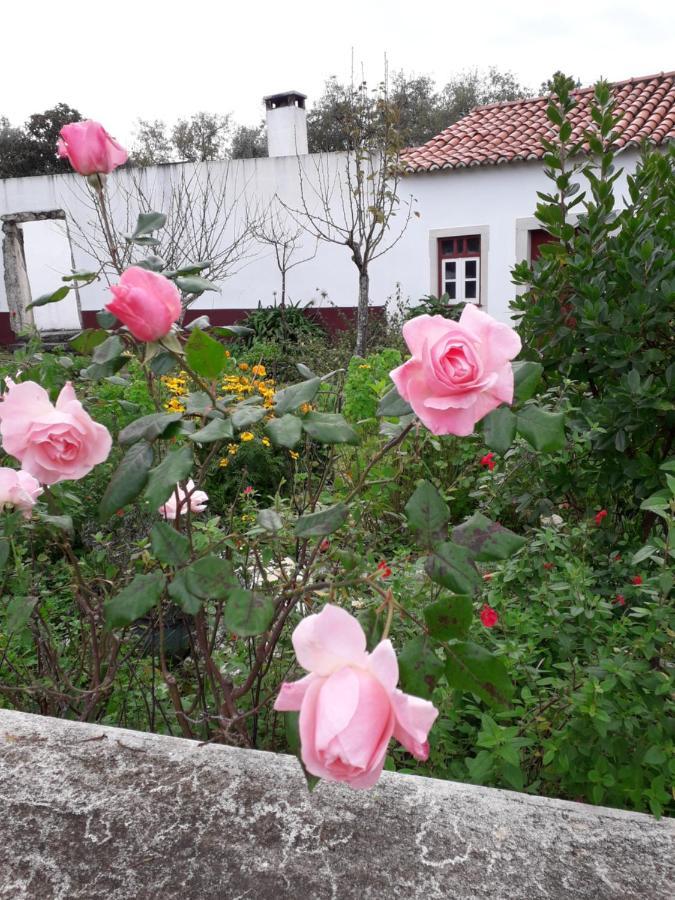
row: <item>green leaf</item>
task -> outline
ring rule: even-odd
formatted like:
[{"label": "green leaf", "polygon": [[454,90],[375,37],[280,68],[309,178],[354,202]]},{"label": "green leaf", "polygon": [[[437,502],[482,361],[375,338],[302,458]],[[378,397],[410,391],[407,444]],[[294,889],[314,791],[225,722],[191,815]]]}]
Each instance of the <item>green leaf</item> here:
[{"label": "green leaf", "polygon": [[312,792],[320,780],[317,776],[310,774],[307,770],[302,760],[301,753],[301,744],[299,730],[299,712],[284,712],[285,726],[285,733],[288,746],[291,751],[298,759],[307,783],[308,790]]},{"label": "green leaf", "polygon": [[409,404],[400,395],[396,387],[394,387],[384,395],[379,402],[376,412],[378,416],[393,417],[398,417],[411,414],[413,411]]},{"label": "green leaf", "polygon": [[224,615],[224,623],[227,629],[242,637],[251,637],[264,633],[273,621],[275,609],[272,600],[266,597],[241,588],[234,588],[229,593]]},{"label": "green leaf", "polygon": [[425,564],[425,569],[431,580],[451,590],[455,593],[465,595],[471,595],[475,593],[481,582],[470,553],[466,548],[450,542],[445,542],[433,546]]},{"label": "green leaf", "polygon": [[517,414],[517,429],[519,434],[526,439],[535,450],[542,452],[551,452],[562,449],[565,445],[564,414],[560,413],[552,413],[535,406],[529,406]]},{"label": "green leaf", "polygon": [[231,439],[234,435],[233,424],[230,419],[214,418],[203,428],[188,436],[189,440],[202,444],[227,439]]},{"label": "green leaf", "polygon": [[204,415],[213,410],[213,402],[207,393],[200,391],[189,393],[185,401],[186,413],[189,414]]},{"label": "green leaf", "polygon": [[97,278],[98,274],[98,271],[79,270],[75,270],[69,275],[62,276],[62,281],[66,282],[73,281],[91,281]]},{"label": "green leaf", "polygon": [[280,416],[295,409],[306,403],[311,403],[315,396],[321,384],[321,379],[316,377],[288,387],[278,392],[275,396],[274,401],[276,414]]},{"label": "green leaf", "polygon": [[154,374],[159,376],[169,374],[179,363],[171,352],[163,351],[154,356],[149,365],[151,370]]},{"label": "green leaf", "polygon": [[116,361],[120,356],[124,349],[124,344],[121,338],[117,335],[111,335],[94,348],[92,356],[93,362],[101,366]]},{"label": "green leaf", "polygon": [[102,329],[109,329],[115,326],[118,322],[116,316],[108,311],[104,309],[97,312],[96,315],[97,322]]},{"label": "green leaf", "polygon": [[174,567],[182,565],[188,561],[190,554],[190,544],[188,538],[179,532],[167,522],[159,521],[153,527],[150,535],[152,551],[158,561]]},{"label": "green leaf", "polygon": [[517,401],[524,402],[530,399],[534,394],[541,381],[544,369],[540,363],[528,361],[516,361],[511,364],[514,376],[514,396]]},{"label": "green leaf", "polygon": [[455,543],[467,548],[476,560],[489,562],[508,559],[526,544],[525,539],[497,523],[492,521],[478,511],[466,521],[452,530],[452,538]]},{"label": "green leaf", "polygon": [[399,663],[401,684],[404,691],[413,695],[428,699],[432,694],[437,681],[443,673],[443,663],[434,652],[427,638],[423,637],[415,637],[407,642],[403,647],[399,655]]},{"label": "green leaf", "polygon": [[212,260],[207,260],[205,261],[198,261],[194,263],[187,263],[177,269],[164,271],[163,274],[168,278],[174,278],[178,276],[190,275],[197,274],[212,265]]},{"label": "green leaf", "polygon": [[6,539],[2,538],[0,541],[0,573],[3,572],[9,557],[10,548],[10,544]]},{"label": "green leaf", "polygon": [[27,597],[23,595],[17,595],[12,597],[6,607],[6,626],[8,634],[19,632],[26,626],[38,601],[39,597]]},{"label": "green leaf", "polygon": [[291,449],[297,445],[301,438],[302,434],[302,423],[301,419],[291,414],[286,414],[280,418],[276,418],[271,420],[266,424],[265,429],[271,440],[275,445],[285,447]]},{"label": "green leaf", "polygon": [[460,690],[470,691],[492,706],[507,706],[513,693],[513,687],[503,661],[484,648],[471,642],[454,642],[445,648],[446,658],[445,674],[450,687]]},{"label": "green leaf", "polygon": [[[165,434],[172,425],[180,421],[182,417],[182,413],[154,413],[142,417],[132,422],[120,431],[117,439],[122,446],[134,443],[139,440],[144,440],[151,443],[157,438]],[[170,435],[172,435],[179,429],[173,428]]]},{"label": "green leaf", "polygon": [[153,463],[153,451],[151,445],[143,440],[132,446],[126,453],[112,477],[109,483],[99,506],[99,519],[103,522],[108,520],[113,514],[136,498],[146,485],[149,471]]},{"label": "green leaf", "polygon": [[443,641],[454,639],[462,639],[467,635],[474,617],[472,600],[469,596],[457,596],[446,597],[427,606],[424,610],[424,617],[431,636],[438,640]]},{"label": "green leaf", "polygon": [[124,627],[134,622],[152,609],[161,597],[165,584],[165,577],[159,573],[136,575],[133,581],[114,597],[105,601],[104,606],[105,620],[109,628]]},{"label": "green leaf", "polygon": [[100,329],[85,329],[68,342],[77,353],[87,354],[91,353],[97,346],[105,341],[108,337],[107,331]]},{"label": "green leaf", "polygon": [[177,573],[169,585],[168,589],[168,593],[172,600],[186,613],[190,615],[195,615],[199,612],[203,601],[201,597],[197,596],[190,591],[187,582],[188,580],[184,570]]},{"label": "green leaf", "polygon": [[268,411],[264,408],[247,405],[248,406],[240,406],[235,409],[232,414],[232,424],[236,430],[242,430],[258,422],[265,417]]},{"label": "green leaf", "polygon": [[502,406],[489,413],[483,420],[483,439],[488,448],[500,454],[504,454],[512,445],[516,432],[516,417],[508,407]]},{"label": "green leaf", "polygon": [[435,487],[430,482],[420,479],[414,492],[405,506],[405,513],[411,528],[418,532],[419,540],[426,546],[430,546],[441,537],[445,536],[446,526],[450,518],[449,508]]},{"label": "green leaf", "polygon": [[40,296],[26,306],[26,309],[30,309],[53,303],[58,302],[66,297],[70,290],[70,286],[64,285],[52,292]]},{"label": "green leaf", "polygon": [[165,225],[167,218],[165,214],[152,211],[145,213],[140,213],[138,216],[136,227],[132,235],[133,239],[139,238],[143,236],[152,234],[156,230],[162,229]]},{"label": "green leaf", "polygon": [[359,444],[359,437],[355,431],[340,414],[309,412],[302,420],[302,428],[309,436],[320,443],[333,444],[343,443],[352,444]]},{"label": "green leaf", "polygon": [[210,379],[215,379],[223,371],[227,359],[225,349],[221,343],[195,327],[191,332],[185,347],[186,358],[189,365],[196,373]]},{"label": "green leaf", "polygon": [[166,264],[162,258],[156,255],[150,255],[145,258],[134,263],[134,266],[158,273],[163,273],[163,270]]},{"label": "green leaf", "polygon": [[216,284],[204,278],[194,275],[195,276],[177,277],[175,280],[178,287],[182,292],[190,294],[200,294],[206,291],[210,291],[219,292],[220,290]]},{"label": "green leaf", "polygon": [[343,503],[339,503],[326,509],[300,517],[295,521],[294,534],[301,538],[317,536],[324,536],[332,533],[342,526],[348,517],[348,507]]},{"label": "green leaf", "polygon": [[268,508],[257,511],[257,524],[266,531],[273,532],[277,532],[284,526],[281,518],[274,508]]},{"label": "green leaf", "polygon": [[55,528],[68,534],[73,534],[74,531],[72,517],[68,515],[52,515],[41,512],[38,512],[38,517],[41,522],[46,525]]},{"label": "green leaf", "polygon": [[155,510],[162,506],[169,498],[177,483],[187,479],[193,467],[193,452],[192,447],[186,445],[170,452],[166,456],[156,467],[150,470],[148,481],[144,496],[151,508]]},{"label": "green leaf", "polygon": [[222,599],[232,587],[239,586],[233,573],[232,566],[229,561],[213,555],[208,555],[191,564],[185,571],[190,589],[195,594],[205,599]]}]

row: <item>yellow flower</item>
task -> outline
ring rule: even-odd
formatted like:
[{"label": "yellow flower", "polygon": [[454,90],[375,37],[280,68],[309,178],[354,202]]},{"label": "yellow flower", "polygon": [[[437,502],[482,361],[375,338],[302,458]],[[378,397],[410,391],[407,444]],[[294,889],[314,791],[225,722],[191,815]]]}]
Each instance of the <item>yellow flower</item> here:
[{"label": "yellow flower", "polygon": [[253,375],[259,376],[261,377],[265,377],[267,373],[264,365],[259,364],[254,366],[253,366],[251,370]]},{"label": "yellow flower", "polygon": [[359,369],[369,369],[372,367],[368,364],[363,364],[358,366]]},{"label": "yellow flower", "polygon": [[221,458],[219,461],[218,465],[223,468],[228,466],[230,461],[226,458]]},{"label": "yellow flower", "polygon": [[270,441],[267,437],[262,437],[261,442],[265,447],[269,447],[271,446],[271,442]]},{"label": "yellow flower", "polygon": [[249,365],[246,363],[240,363],[238,367],[239,367],[239,369],[243,371],[247,371],[249,369]]},{"label": "yellow flower", "polygon": [[176,397],[172,397],[168,402],[164,404],[165,409],[170,412],[185,412],[185,407]]},{"label": "yellow flower", "polygon": [[254,440],[255,435],[253,433],[245,431],[240,434],[240,441],[244,442],[248,442]]},{"label": "yellow flower", "polygon": [[291,457],[293,460],[297,460],[299,457],[299,453],[296,452],[292,450],[289,450],[289,453]]},{"label": "yellow flower", "polygon": [[237,453],[238,449],[238,445],[233,443],[229,443],[227,448],[230,455],[234,455]]},{"label": "yellow flower", "polygon": [[230,351],[226,350],[225,349],[225,354],[226,358],[230,358],[231,354],[230,355]]},{"label": "yellow flower", "polygon": [[304,403],[299,407],[300,411],[302,414],[306,414],[310,412],[313,408],[312,404],[308,403]]}]

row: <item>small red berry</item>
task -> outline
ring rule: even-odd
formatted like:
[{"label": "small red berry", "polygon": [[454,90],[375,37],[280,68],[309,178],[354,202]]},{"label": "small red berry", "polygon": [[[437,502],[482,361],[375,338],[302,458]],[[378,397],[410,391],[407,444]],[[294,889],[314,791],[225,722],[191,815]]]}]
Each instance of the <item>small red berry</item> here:
[{"label": "small red berry", "polygon": [[639,575],[637,575],[632,577],[631,582],[633,585],[638,586],[642,585],[643,581],[642,577]]},{"label": "small red berry", "polygon": [[490,628],[495,626],[499,620],[499,616],[496,610],[485,603],[480,612],[480,620],[484,626]]},{"label": "small red berry", "polygon": [[549,571],[553,569],[555,567],[553,563],[549,562],[546,562],[542,564],[544,569]]},{"label": "small red berry", "polygon": [[330,542],[328,538],[324,538],[321,543],[320,546],[320,551],[323,552],[329,551],[328,550],[330,546]]},{"label": "small red berry", "polygon": [[614,605],[623,606],[625,605],[625,597],[621,594],[617,594],[613,602]]}]

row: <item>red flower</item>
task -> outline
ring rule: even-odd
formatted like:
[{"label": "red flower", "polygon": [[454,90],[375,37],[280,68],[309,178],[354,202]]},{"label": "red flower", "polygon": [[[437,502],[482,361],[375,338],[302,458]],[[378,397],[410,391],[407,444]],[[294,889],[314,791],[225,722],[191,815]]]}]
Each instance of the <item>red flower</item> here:
[{"label": "red flower", "polygon": [[378,563],[377,570],[379,571],[382,578],[386,578],[390,577],[392,573],[386,561],[382,561]]},{"label": "red flower", "polygon": [[330,540],[329,542],[328,538],[324,538],[321,543],[320,546],[320,550],[321,552],[325,552],[329,549],[330,545]]},{"label": "red flower", "polygon": [[486,573],[482,576],[484,581],[489,581],[493,579],[494,573]]},{"label": "red flower", "polygon": [[246,495],[250,495],[254,492],[254,488],[253,487],[249,485],[243,490],[243,494]]},{"label": "red flower", "polygon": [[495,626],[500,619],[496,610],[492,608],[487,604],[485,604],[480,611],[480,620],[484,626],[490,628]]},{"label": "red flower", "polygon": [[493,452],[489,452],[480,459],[480,465],[487,467],[490,471],[494,470],[495,466],[494,458],[495,454]]},{"label": "red flower", "polygon": [[617,594],[613,602],[614,605],[623,606],[625,605],[625,597],[621,594]]},{"label": "red flower", "polygon": [[602,521],[608,514],[606,509],[600,509],[596,514],[594,518],[597,526],[601,525]]},{"label": "red flower", "polygon": [[642,577],[639,575],[637,575],[632,577],[631,582],[633,585],[638,586],[642,585],[643,581]]},{"label": "red flower", "polygon": [[549,562],[545,562],[544,564],[543,562],[543,568],[546,570],[551,570],[555,567],[553,563]]},{"label": "red flower", "polygon": [[611,558],[613,562],[620,562],[622,558],[621,555],[622,554],[616,553],[616,555],[612,557]]}]

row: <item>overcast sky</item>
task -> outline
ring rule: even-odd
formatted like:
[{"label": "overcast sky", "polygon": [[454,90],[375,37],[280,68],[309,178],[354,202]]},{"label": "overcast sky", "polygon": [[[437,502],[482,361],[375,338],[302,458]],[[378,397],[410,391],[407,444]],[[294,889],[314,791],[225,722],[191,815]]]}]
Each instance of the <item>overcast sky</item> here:
[{"label": "overcast sky", "polygon": [[559,68],[589,84],[601,75],[613,80],[675,69],[675,3],[664,0],[613,0],[563,0],[554,11],[547,2],[508,3],[497,0],[404,0],[286,0],[123,0],[99,4],[86,0],[27,0],[2,4],[0,113],[19,125],[30,114],[64,101],[105,125],[112,134],[129,144],[137,118],[162,118],[171,121],[201,110],[232,114],[237,123],[256,124],[262,116],[261,96],[294,88],[316,98],[328,76],[348,77],[352,48],[373,84],[381,78],[385,52],[392,71],[431,75],[442,85],[452,74],[471,67],[509,69],[534,89]]}]

